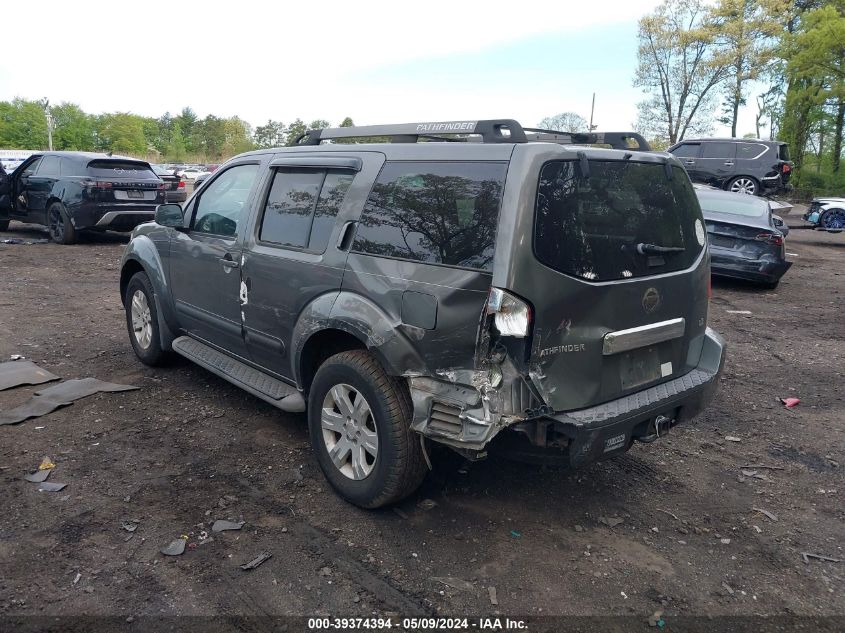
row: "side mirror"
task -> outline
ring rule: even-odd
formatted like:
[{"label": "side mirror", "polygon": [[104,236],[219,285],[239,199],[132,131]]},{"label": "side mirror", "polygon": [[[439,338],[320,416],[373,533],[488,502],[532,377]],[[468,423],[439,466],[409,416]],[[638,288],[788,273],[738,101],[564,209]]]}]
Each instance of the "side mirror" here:
[{"label": "side mirror", "polygon": [[155,222],[162,226],[177,229],[182,229],[184,225],[183,211],[180,204],[170,203],[157,206],[155,216]]}]

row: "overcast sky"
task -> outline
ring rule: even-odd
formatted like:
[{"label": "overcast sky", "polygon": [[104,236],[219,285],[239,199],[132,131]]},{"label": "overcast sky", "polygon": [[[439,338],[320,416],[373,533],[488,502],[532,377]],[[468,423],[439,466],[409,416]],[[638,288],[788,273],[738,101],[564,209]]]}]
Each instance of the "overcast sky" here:
[{"label": "overcast sky", "polygon": [[[454,119],[513,118],[528,126],[559,112],[574,111],[589,119],[592,92],[596,92],[595,121],[602,130],[632,129],[641,92],[631,86],[636,64],[636,20],[659,3],[655,0],[592,0],[588,2],[525,0],[510,3],[430,0],[424,3],[367,1],[257,2],[250,0],[220,3],[185,0],[133,2],[55,1],[3,2],[0,44],[0,101],[17,97],[77,102],[86,112],[127,111],[151,117],[191,106],[199,115],[238,116],[257,126],[271,118],[288,123],[295,119],[326,119],[335,124],[348,115],[358,124]],[[743,112],[739,134],[753,130],[753,113]]]}]

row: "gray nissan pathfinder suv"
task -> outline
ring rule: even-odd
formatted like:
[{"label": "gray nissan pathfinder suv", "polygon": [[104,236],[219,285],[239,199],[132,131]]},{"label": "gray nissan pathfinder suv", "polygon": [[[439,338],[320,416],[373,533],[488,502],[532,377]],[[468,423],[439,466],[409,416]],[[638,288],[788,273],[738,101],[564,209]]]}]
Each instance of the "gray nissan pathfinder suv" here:
[{"label": "gray nissan pathfinder suv", "polygon": [[[633,135],[578,135],[525,129],[513,120],[407,124],[311,130],[290,147],[243,153],[222,166],[184,205],[161,204],[154,222],[137,227],[123,256],[120,285],[132,347],[142,362],[155,366],[175,351],[284,411],[307,413],[311,441],[324,475],[345,499],[369,509],[396,501],[416,490],[428,467],[430,442],[441,442],[470,459],[484,458],[490,445],[509,444],[526,453],[563,458],[574,468],[627,451],[635,440],[650,443],[701,410],[714,392],[723,363],[724,343],[707,325],[710,272],[704,224],[696,196],[681,163],[671,155],[630,149]],[[355,137],[378,137],[391,142],[351,144]]]}]

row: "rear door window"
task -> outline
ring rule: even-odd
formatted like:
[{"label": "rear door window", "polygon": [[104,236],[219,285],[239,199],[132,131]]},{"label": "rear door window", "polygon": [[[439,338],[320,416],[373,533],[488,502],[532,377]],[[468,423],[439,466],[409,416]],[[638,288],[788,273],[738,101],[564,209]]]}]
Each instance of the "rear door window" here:
[{"label": "rear door window", "polygon": [[702,144],[701,154],[701,158],[724,159],[733,159],[736,155],[736,143],[724,142],[710,142]]},{"label": "rear door window", "polygon": [[321,253],[325,252],[338,210],[354,177],[353,173],[310,169],[284,169],[276,172],[264,209],[259,235],[260,241]]},{"label": "rear door window", "polygon": [[[690,181],[682,168],[673,167],[669,178],[664,164],[629,161],[605,161],[591,160],[589,178],[584,178],[576,161],[558,161],[547,163],[541,171],[535,217],[534,252],[539,261],[560,272],[591,281],[603,281],[641,277],[685,269],[695,261],[704,246],[705,237],[700,208]],[[647,244],[672,250],[662,253],[651,252]]]},{"label": "rear door window", "polygon": [[363,253],[488,271],[492,270],[493,253],[500,206],[506,171],[506,162],[397,162],[385,164],[366,202],[352,249]]}]

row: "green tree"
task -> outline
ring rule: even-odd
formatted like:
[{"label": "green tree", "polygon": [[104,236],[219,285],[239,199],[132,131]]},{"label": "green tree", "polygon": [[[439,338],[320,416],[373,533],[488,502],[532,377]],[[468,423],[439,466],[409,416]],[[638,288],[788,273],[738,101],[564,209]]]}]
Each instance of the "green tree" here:
[{"label": "green tree", "polygon": [[38,102],[17,98],[10,102],[0,102],[0,146],[12,149],[27,149],[38,150],[47,148],[48,140],[46,116],[44,110]]},{"label": "green tree", "polygon": [[245,152],[253,150],[255,147],[252,138],[252,128],[248,123],[236,116],[225,120],[224,126],[225,134],[225,140],[223,148],[223,156],[230,157]]},{"label": "green tree", "polygon": [[720,122],[731,126],[731,137],[737,137],[737,123],[740,106],[746,103],[745,89],[747,84],[760,78],[773,58],[780,26],[775,16],[784,9],[789,0],[721,0],[711,10],[708,17],[708,25],[716,35],[719,46],[714,57],[715,64],[725,66],[727,78],[724,85],[725,113]]},{"label": "green tree", "polygon": [[572,112],[564,112],[553,116],[545,118],[539,122],[538,127],[542,129],[566,132],[587,132],[589,127],[588,121],[576,113]]},{"label": "green tree", "polygon": [[187,151],[192,152],[196,151],[195,140],[195,127],[198,123],[199,119],[195,112],[189,107],[184,107],[178,116],[174,117],[174,121],[178,121],[185,141]]},{"label": "green tree", "polygon": [[255,145],[259,148],[269,148],[281,146],[285,144],[285,125],[280,121],[276,121],[269,119],[266,125],[255,127],[254,137]]},{"label": "green tree", "polygon": [[95,127],[99,148],[119,154],[126,154],[136,156],[146,156],[148,147],[144,132],[144,118],[130,113],[116,112],[101,115],[97,118]]},{"label": "green tree", "polygon": [[89,151],[94,150],[94,120],[77,105],[72,103],[64,102],[56,106],[53,106],[51,110],[54,121],[53,140],[55,150],[64,150]]},{"label": "green tree", "polygon": [[706,24],[707,10],[703,0],[665,0],[653,13],[640,19],[638,26],[638,65],[634,85],[643,89],[647,98],[638,104],[638,129],[649,137],[666,135],[670,144],[683,139],[687,132],[706,132],[711,124],[712,97],[727,73],[726,64],[719,59],[715,32]]},{"label": "green tree", "polygon": [[301,135],[305,133],[306,129],[306,125],[301,119],[298,118],[287,128],[286,132],[285,145],[293,145],[294,141]]},{"label": "green tree", "polygon": [[171,130],[169,142],[166,148],[165,152],[166,160],[174,162],[183,162],[186,157],[186,149],[183,134],[182,136],[181,125],[177,120],[173,120],[171,124]]}]

